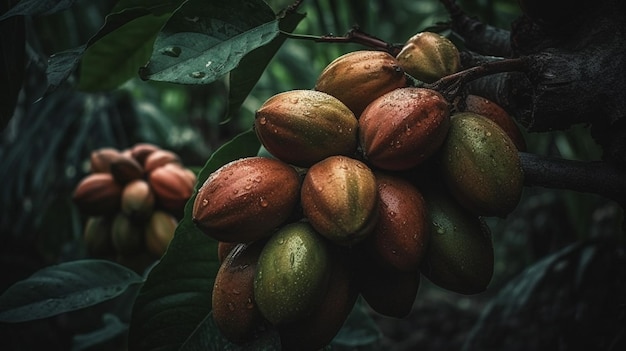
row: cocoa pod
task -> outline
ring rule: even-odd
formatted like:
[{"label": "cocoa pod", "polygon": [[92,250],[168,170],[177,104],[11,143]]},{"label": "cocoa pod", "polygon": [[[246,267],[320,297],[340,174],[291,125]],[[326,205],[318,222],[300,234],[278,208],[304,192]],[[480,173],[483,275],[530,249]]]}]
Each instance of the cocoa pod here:
[{"label": "cocoa pod", "polygon": [[240,243],[232,242],[225,242],[219,241],[217,247],[217,254],[218,260],[221,264],[231,251]]},{"label": "cocoa pod", "polygon": [[376,179],[379,197],[379,214],[377,223],[371,235],[367,238],[365,243],[370,251],[373,258],[383,264],[401,271],[410,272],[415,272],[419,270],[430,235],[429,219],[425,202],[421,193],[413,184],[395,175],[376,173]]},{"label": "cocoa pod", "polygon": [[159,206],[175,214],[181,214],[186,203],[193,194],[195,183],[195,175],[191,177],[188,170],[175,163],[170,163],[154,169],[149,175],[148,180],[151,187],[154,192]]},{"label": "cocoa pod", "polygon": [[153,152],[157,150],[161,150],[159,146],[149,143],[137,143],[130,148],[130,152],[132,157],[143,166],[147,157]]},{"label": "cocoa pod", "polygon": [[262,240],[252,243],[238,243],[227,256],[216,274],[212,295],[212,308],[213,318],[218,329],[228,340],[236,344],[240,344],[253,339],[265,322],[256,304],[254,293],[254,279],[260,254],[266,242]]},{"label": "cocoa pod", "polygon": [[400,52],[396,57],[400,66],[411,76],[425,83],[432,83],[443,77],[457,72],[461,69],[459,51],[451,41],[445,37],[436,33],[430,32],[421,32],[411,37],[405,44]]},{"label": "cocoa pod", "polygon": [[106,173],[110,172],[110,165],[112,161],[120,157],[121,153],[118,149],[111,147],[105,147],[92,151],[90,155],[90,172],[95,173]]},{"label": "cocoa pod", "polygon": [[330,95],[319,91],[309,90],[294,90],[277,94],[268,99],[256,112],[254,124],[255,131],[263,146],[275,157],[287,163],[302,167],[308,167],[329,156],[336,155],[352,155],[356,152],[357,144],[357,130],[358,122],[354,115],[341,101]]},{"label": "cocoa pod", "polygon": [[83,178],[75,188],[72,199],[82,213],[93,216],[111,214],[119,210],[122,192],[122,186],[114,180],[110,173],[93,173]]},{"label": "cocoa pod", "polygon": [[142,179],[136,179],[125,185],[122,192],[121,203],[121,210],[127,215],[132,218],[141,219],[145,219],[149,218],[153,211],[155,206],[155,196],[148,182]]},{"label": "cocoa pod", "polygon": [[521,132],[519,127],[512,117],[500,106],[486,98],[471,94],[466,97],[465,104],[465,112],[472,112],[490,119],[500,126],[504,130],[514,143],[519,151],[526,151],[527,147],[525,140]]},{"label": "cocoa pod", "polygon": [[448,131],[450,114],[448,103],[442,95],[431,89],[408,87],[395,90],[380,97],[370,104],[362,114],[359,120],[359,137],[365,158],[374,166],[387,170],[405,170],[418,165],[431,156],[442,144]]},{"label": "cocoa pod", "polygon": [[425,254],[422,266],[420,270],[431,282],[445,289],[463,294],[475,294],[485,291],[493,276],[494,254],[490,230],[483,220],[458,204],[444,189],[433,190],[424,193],[430,217],[431,235],[430,242]]},{"label": "cocoa pod", "polygon": [[380,96],[388,92],[407,85],[407,81],[404,72],[396,58],[386,52],[378,51],[361,50],[347,53],[333,60],[320,74],[315,85],[315,89],[332,95],[344,103],[354,114],[358,118],[367,105]]},{"label": "cocoa pod", "polygon": [[523,188],[524,175],[516,146],[508,136],[495,122],[474,113],[465,112],[455,114],[451,120],[451,126],[445,142],[441,149],[440,157],[442,177],[459,203],[469,210],[478,215],[504,217],[514,209],[519,202]]},{"label": "cocoa pod", "polygon": [[158,258],[162,257],[165,253],[170,243],[173,238],[178,224],[178,220],[170,214],[164,211],[157,210],[153,212],[146,224],[145,229],[145,245],[149,253]]},{"label": "cocoa pod", "polygon": [[298,174],[293,168],[282,161],[259,157],[249,157],[233,161],[224,165],[210,175],[199,189],[193,205],[193,220],[197,227],[206,234],[219,241],[232,242],[250,242],[269,235],[290,216],[294,209],[298,200],[300,185],[300,178]]},{"label": "cocoa pod", "polygon": [[112,241],[112,224],[113,218],[110,216],[90,216],[86,221],[84,230],[83,239],[87,253],[90,257],[97,258],[110,258],[115,256],[115,250]]},{"label": "cocoa pod", "polygon": [[362,162],[355,159],[343,156],[331,156],[312,166],[307,172],[301,187],[301,203],[304,215],[318,232],[333,242],[340,245],[352,245],[366,238],[372,231],[376,223],[378,212],[378,194],[375,176],[369,167]]},{"label": "cocoa pod", "polygon": [[112,239],[113,245],[117,253],[122,256],[131,256],[141,251],[144,247],[144,227],[139,223],[132,221],[129,217],[122,213],[118,213],[113,219],[112,228]]},{"label": "cocoa pod", "polygon": [[144,171],[140,164],[134,159],[128,155],[123,155],[111,161],[110,167],[110,171],[116,181],[121,184],[124,185],[134,180],[143,178]]},{"label": "cocoa pod", "polygon": [[172,163],[182,165],[180,158],[177,154],[171,151],[167,150],[160,149],[152,152],[145,158],[144,162],[143,167],[146,173],[150,173],[156,169],[167,164]]}]

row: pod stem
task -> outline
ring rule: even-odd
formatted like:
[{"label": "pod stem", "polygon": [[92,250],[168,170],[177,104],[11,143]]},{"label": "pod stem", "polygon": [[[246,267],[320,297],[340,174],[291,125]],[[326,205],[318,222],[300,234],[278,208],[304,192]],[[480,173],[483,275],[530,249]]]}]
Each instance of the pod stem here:
[{"label": "pod stem", "polygon": [[359,27],[355,26],[344,35],[342,36],[336,36],[332,34],[322,35],[324,36],[310,35],[295,34],[291,33],[283,32],[280,33],[290,38],[297,39],[310,40],[321,43],[353,43],[362,45],[376,50],[385,51],[389,53],[395,57],[400,51],[403,45],[389,43],[383,40],[361,30]]},{"label": "pod stem", "polygon": [[600,161],[579,161],[543,156],[530,153],[520,152],[519,154],[525,177],[525,186],[537,186],[555,189],[566,189],[581,192],[597,194],[617,202],[622,208],[626,209],[626,170],[618,168],[608,162]]}]

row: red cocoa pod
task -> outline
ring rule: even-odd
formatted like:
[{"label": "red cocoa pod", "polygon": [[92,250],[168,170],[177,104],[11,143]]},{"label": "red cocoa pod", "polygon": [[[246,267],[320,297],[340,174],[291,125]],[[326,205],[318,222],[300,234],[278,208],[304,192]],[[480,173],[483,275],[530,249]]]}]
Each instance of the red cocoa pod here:
[{"label": "red cocoa pod", "polygon": [[109,173],[94,173],[87,176],[81,180],[75,189],[73,195],[73,200],[81,212],[87,215],[95,216],[109,214],[119,211],[122,192],[122,186],[114,180],[113,176]]},{"label": "red cocoa pod", "polygon": [[330,246],[331,270],[328,287],[320,304],[309,316],[293,322],[279,325],[278,330],[280,337],[282,350],[288,350],[311,351],[320,350],[330,343],[340,330],[355,304],[359,294],[353,278],[352,262],[350,262],[348,254],[344,248],[337,246]]},{"label": "red cocoa pod", "polygon": [[358,118],[367,105],[380,96],[388,92],[407,85],[407,81],[404,72],[396,58],[386,52],[378,51],[361,50],[348,53],[337,58],[324,68],[316,82],[315,89],[332,95],[344,103],[354,114]]},{"label": "red cocoa pod", "polygon": [[110,172],[110,165],[112,161],[120,157],[121,153],[118,149],[111,147],[105,147],[92,151],[90,155],[90,171],[93,173],[106,173]]},{"label": "red cocoa pod", "polygon": [[450,121],[450,112],[448,103],[442,95],[433,90],[422,88],[408,87],[395,90],[384,95],[372,102],[362,114],[359,120],[359,137],[365,158],[374,166],[387,170],[405,170],[418,165],[431,156],[442,144],[446,136]]},{"label": "red cocoa pod", "polygon": [[117,158],[111,161],[110,167],[110,171],[114,178],[117,182],[123,185],[137,179],[141,179],[144,175],[144,171],[141,165],[134,159],[131,156],[122,154]]},{"label": "red cocoa pod", "polygon": [[175,153],[171,151],[167,150],[160,149],[152,152],[145,158],[144,162],[143,167],[146,173],[149,173],[158,168],[167,164],[172,163],[176,164],[181,165],[182,163],[179,156]]},{"label": "red cocoa pod", "polygon": [[156,145],[149,143],[137,143],[130,148],[130,152],[132,157],[143,166],[147,157],[153,152],[160,149],[160,147]]},{"label": "red cocoa pod", "polygon": [[514,143],[519,151],[526,151],[527,145],[523,135],[518,125],[510,115],[502,107],[488,99],[475,95],[470,94],[466,98],[466,105],[465,112],[472,112],[490,119],[500,126],[504,130]]},{"label": "red cocoa pod", "polygon": [[429,217],[424,199],[420,192],[414,185],[398,176],[376,173],[376,179],[379,197],[379,214],[377,223],[372,234],[365,240],[373,257],[383,264],[401,271],[410,272],[415,272],[419,270],[430,235]]},{"label": "red cocoa pod", "polygon": [[164,211],[157,210],[153,212],[145,226],[145,245],[149,253],[158,258],[162,257],[165,253],[170,243],[173,238],[179,221],[172,215]]},{"label": "red cocoa pod", "polygon": [[362,162],[355,159],[343,156],[332,156],[310,167],[302,183],[301,194],[301,203],[304,215],[318,232],[333,242],[340,245],[352,245],[366,238],[372,231],[376,222],[378,211],[377,207],[378,195],[375,176],[369,167]]},{"label": "red cocoa pod", "polygon": [[300,178],[295,169],[282,161],[260,157],[249,157],[236,160],[224,165],[210,175],[200,188],[193,204],[193,221],[203,232],[219,241],[232,242],[249,242],[268,236],[291,215],[297,203],[300,186]]},{"label": "red cocoa pod", "polygon": [[457,72],[461,68],[459,51],[453,43],[445,37],[436,33],[430,32],[422,32],[413,36],[406,42],[401,51],[397,56],[398,63],[409,75],[425,83],[432,83],[443,77]]},{"label": "red cocoa pod", "polygon": [[257,263],[265,242],[261,240],[253,243],[238,243],[227,256],[216,274],[212,297],[212,311],[214,320],[217,327],[228,340],[236,344],[240,344],[253,339],[260,331],[265,322],[256,304],[254,296],[254,279],[257,268]]},{"label": "red cocoa pod", "polygon": [[233,249],[240,243],[232,242],[225,242],[219,241],[217,247],[217,253],[218,261],[222,264],[224,260],[232,250]]},{"label": "red cocoa pod", "polygon": [[141,219],[145,219],[149,218],[153,211],[155,206],[155,196],[148,182],[142,179],[136,179],[125,185],[122,193],[121,202],[121,210],[127,215],[132,218]]},{"label": "red cocoa pod", "polygon": [[352,155],[356,152],[357,144],[357,129],[358,123],[354,115],[341,101],[330,95],[319,91],[309,90],[293,90],[274,95],[263,104],[256,112],[254,124],[255,131],[263,146],[275,157],[287,163],[302,167],[308,167],[329,156],[336,155]]},{"label": "red cocoa pod", "polygon": [[190,178],[189,171],[178,164],[174,163],[170,163],[154,169],[149,175],[148,181],[155,194],[158,205],[163,208],[176,214],[182,213],[185,205],[193,193],[195,182],[195,176]]},{"label": "red cocoa pod", "polygon": [[88,256],[95,258],[108,258],[115,257],[115,250],[112,241],[112,224],[113,218],[110,216],[90,216],[85,223],[83,238]]}]

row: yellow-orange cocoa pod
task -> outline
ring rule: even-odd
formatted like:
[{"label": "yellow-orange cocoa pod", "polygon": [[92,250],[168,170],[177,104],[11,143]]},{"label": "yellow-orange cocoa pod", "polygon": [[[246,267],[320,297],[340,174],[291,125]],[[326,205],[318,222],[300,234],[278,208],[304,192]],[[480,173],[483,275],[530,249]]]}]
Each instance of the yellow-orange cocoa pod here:
[{"label": "yellow-orange cocoa pod", "polygon": [[422,32],[415,35],[408,40],[399,54],[396,56],[400,66],[411,76],[421,81],[428,83],[432,83],[443,77],[457,72],[460,68],[460,57],[459,52],[455,45],[447,38],[436,33],[428,32]]},{"label": "yellow-orange cocoa pod", "polygon": [[166,164],[172,163],[176,164],[181,165],[182,163],[179,156],[175,153],[171,151],[162,149],[160,150],[156,150],[151,153],[145,158],[144,162],[143,167],[146,173],[149,173],[156,169]]},{"label": "yellow-orange cocoa pod", "polygon": [[164,254],[174,236],[178,221],[174,216],[164,211],[157,210],[152,213],[145,227],[145,244],[148,251],[150,253],[159,259]]},{"label": "yellow-orange cocoa pod", "polygon": [[81,180],[75,189],[73,195],[73,200],[81,212],[87,215],[95,216],[109,214],[116,212],[120,207],[122,191],[122,186],[114,180],[113,176],[109,173],[94,173],[87,176]]},{"label": "yellow-orange cocoa pod", "polygon": [[380,96],[390,91],[407,85],[406,76],[396,58],[386,52],[364,50],[347,53],[332,61],[320,74],[316,83],[315,89],[332,95],[344,103],[347,107],[351,109],[357,118],[369,103]]},{"label": "yellow-orange cocoa pod", "polygon": [[193,192],[195,184],[195,175],[192,179],[187,170],[178,164],[174,163],[169,163],[155,169],[149,174],[148,180],[151,187],[155,194],[159,206],[177,215],[182,213],[185,205],[191,196]]},{"label": "yellow-orange cocoa pod", "polygon": [[148,182],[143,179],[136,179],[125,185],[122,193],[121,204],[121,210],[126,214],[132,218],[143,219],[147,219],[153,212],[155,205],[155,196]]}]

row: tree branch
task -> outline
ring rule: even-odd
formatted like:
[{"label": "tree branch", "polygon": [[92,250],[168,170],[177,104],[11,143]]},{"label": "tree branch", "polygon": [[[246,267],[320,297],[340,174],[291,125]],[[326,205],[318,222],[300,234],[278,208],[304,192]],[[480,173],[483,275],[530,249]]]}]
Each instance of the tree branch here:
[{"label": "tree branch", "polygon": [[525,186],[538,186],[556,189],[564,189],[597,194],[617,202],[622,208],[626,209],[626,170],[620,169],[609,163],[601,161],[578,161],[555,158],[520,152],[519,154],[525,177]]},{"label": "tree branch", "polygon": [[393,44],[385,41],[370,34],[364,32],[357,27],[354,27],[343,36],[337,36],[330,34],[322,36],[304,35],[289,33],[281,33],[290,38],[297,39],[310,40],[322,43],[356,43],[376,50],[385,51],[396,57],[402,48],[402,44]]}]

